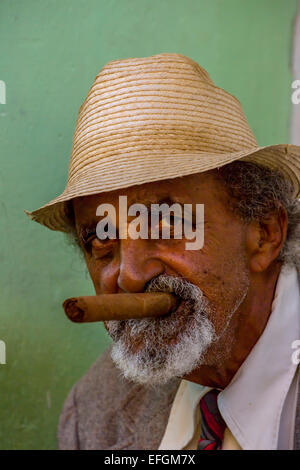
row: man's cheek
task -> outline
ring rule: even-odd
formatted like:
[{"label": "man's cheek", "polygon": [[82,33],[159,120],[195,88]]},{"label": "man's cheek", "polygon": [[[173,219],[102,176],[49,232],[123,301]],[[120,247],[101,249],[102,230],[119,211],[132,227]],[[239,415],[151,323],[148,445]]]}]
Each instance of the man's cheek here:
[{"label": "man's cheek", "polygon": [[86,264],[89,274],[90,277],[93,283],[96,294],[99,295],[103,293],[102,284],[102,272],[101,270],[95,261],[91,260],[86,260]]}]

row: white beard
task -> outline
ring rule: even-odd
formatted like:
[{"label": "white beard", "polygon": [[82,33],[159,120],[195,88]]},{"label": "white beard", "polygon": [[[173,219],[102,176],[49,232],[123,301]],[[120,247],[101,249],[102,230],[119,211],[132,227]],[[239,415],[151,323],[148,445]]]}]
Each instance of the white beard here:
[{"label": "white beard", "polygon": [[[212,322],[208,319],[208,315],[213,309],[201,290],[196,286],[177,277],[161,275],[152,280],[148,285],[146,292],[157,291],[171,292],[180,297],[185,303],[184,308],[165,317],[156,318],[134,319],[123,321],[110,321],[106,322],[107,329],[114,341],[111,354],[113,361],[122,370],[124,377],[141,384],[163,384],[177,377],[181,377],[189,373],[203,363],[203,357],[209,346],[218,339]],[[136,351],[132,351],[132,345],[139,341],[139,346]]]}]

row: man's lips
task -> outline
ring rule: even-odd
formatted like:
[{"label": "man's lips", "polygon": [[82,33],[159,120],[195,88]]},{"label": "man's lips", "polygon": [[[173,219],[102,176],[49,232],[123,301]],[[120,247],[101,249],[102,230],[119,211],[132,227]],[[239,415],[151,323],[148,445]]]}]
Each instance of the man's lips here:
[{"label": "man's lips", "polygon": [[176,304],[174,306],[167,315],[164,316],[169,316],[173,314],[174,313],[176,313],[184,301],[181,297],[174,295],[176,294],[171,293],[175,299],[176,300]]},{"label": "man's lips", "polygon": [[[156,317],[157,319],[162,320],[167,319],[174,315],[180,314],[186,308],[187,304],[187,303],[182,297],[176,296],[173,294],[176,298],[176,304],[167,314],[162,316]],[[155,319],[155,317],[152,318]]]}]

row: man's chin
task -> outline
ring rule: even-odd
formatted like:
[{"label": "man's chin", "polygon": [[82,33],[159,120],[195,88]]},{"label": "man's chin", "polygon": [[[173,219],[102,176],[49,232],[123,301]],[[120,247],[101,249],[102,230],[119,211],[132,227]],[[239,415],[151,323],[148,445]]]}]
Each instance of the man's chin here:
[{"label": "man's chin", "polygon": [[166,383],[175,378],[176,376],[170,372],[166,366],[167,362],[167,358],[165,358],[154,349],[149,350],[140,343],[137,347],[136,343],[127,347],[119,341],[113,344],[111,355],[115,364],[122,372],[125,378],[127,379],[143,385],[161,385]]},{"label": "man's chin", "polygon": [[174,379],[183,377],[195,370],[203,362],[204,354],[215,337],[213,331],[207,328],[204,335],[196,334],[193,336],[187,335],[172,341],[172,344],[159,345],[140,342],[127,344],[122,340],[116,341],[113,345],[111,355],[115,364],[122,372],[125,378],[141,384],[163,385]]}]

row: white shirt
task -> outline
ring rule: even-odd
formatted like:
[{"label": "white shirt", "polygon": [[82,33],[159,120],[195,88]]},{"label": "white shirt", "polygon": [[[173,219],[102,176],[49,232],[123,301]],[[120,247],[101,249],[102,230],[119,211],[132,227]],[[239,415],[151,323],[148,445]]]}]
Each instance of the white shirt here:
[{"label": "white shirt", "polygon": [[[278,279],[270,317],[261,336],[229,384],[218,396],[219,409],[231,433],[241,448],[246,450],[279,449],[293,449],[294,428],[298,390],[299,374],[299,368],[292,360],[293,349],[292,345],[293,341],[300,339],[300,294],[298,277],[296,268],[292,266],[283,266]],[[199,429],[200,414],[198,405],[200,398],[211,389],[182,379],[174,400],[165,432],[158,450],[177,450],[184,449],[194,439],[196,443],[200,436]]]}]

